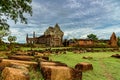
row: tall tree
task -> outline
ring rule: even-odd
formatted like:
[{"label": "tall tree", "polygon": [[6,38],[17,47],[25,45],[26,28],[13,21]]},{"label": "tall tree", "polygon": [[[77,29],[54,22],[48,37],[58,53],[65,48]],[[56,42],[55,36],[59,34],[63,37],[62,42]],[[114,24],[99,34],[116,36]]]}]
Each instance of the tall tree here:
[{"label": "tall tree", "polygon": [[0,0],[0,40],[1,42],[1,38],[8,35],[10,33],[9,30],[9,23],[8,25],[7,20],[13,20],[16,24],[18,21],[22,23],[27,23],[27,19],[24,14],[26,13],[31,15],[32,17],[32,8],[31,4],[32,0]]},{"label": "tall tree", "polygon": [[22,23],[27,23],[27,18],[25,18],[24,13],[30,13],[28,14],[32,15],[32,8],[30,4],[31,4],[32,0],[0,0],[0,25],[2,25],[7,24],[7,20],[10,19],[14,20],[15,22],[15,23],[19,21]]},{"label": "tall tree", "polygon": [[87,39],[96,40],[98,40],[98,37],[94,34],[89,34],[88,36],[87,34]]},{"label": "tall tree", "polygon": [[9,27],[7,24],[3,24],[5,25],[0,25],[0,44],[2,42],[2,38],[5,36],[8,36],[10,34]]}]

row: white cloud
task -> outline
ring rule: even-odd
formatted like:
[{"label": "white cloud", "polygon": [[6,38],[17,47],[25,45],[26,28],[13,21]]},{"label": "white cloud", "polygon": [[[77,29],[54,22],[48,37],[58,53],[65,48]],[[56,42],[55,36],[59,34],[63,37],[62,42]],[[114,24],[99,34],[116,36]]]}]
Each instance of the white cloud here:
[{"label": "white cloud", "polygon": [[81,3],[80,3],[76,0],[67,0],[68,4],[63,7],[77,8],[83,7]]},{"label": "white cloud", "polygon": [[33,2],[32,4],[33,10],[33,14],[39,16],[37,15],[43,14],[49,11],[47,7],[46,6],[42,4],[37,2]]}]

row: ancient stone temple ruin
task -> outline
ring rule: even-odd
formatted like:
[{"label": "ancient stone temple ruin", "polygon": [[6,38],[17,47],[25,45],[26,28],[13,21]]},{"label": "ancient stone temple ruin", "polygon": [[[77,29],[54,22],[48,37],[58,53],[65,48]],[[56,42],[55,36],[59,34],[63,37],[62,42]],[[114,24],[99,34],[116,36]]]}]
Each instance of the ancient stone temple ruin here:
[{"label": "ancient stone temple ruin", "polygon": [[119,46],[117,44],[118,40],[115,33],[113,32],[110,38],[110,45],[113,47]]},{"label": "ancient stone temple ruin", "polygon": [[33,32],[33,38],[29,38],[27,33],[26,39],[27,44],[28,43],[35,44],[45,44],[47,46],[52,46],[50,47],[58,46],[62,46],[62,41],[64,33],[63,33],[58,24],[57,23],[54,27],[50,27],[46,30],[42,36],[37,37],[35,36],[35,32]]},{"label": "ancient stone temple ruin", "polygon": [[108,47],[118,47],[117,41],[118,43],[118,38],[117,38],[115,33],[113,32],[111,36],[110,35],[110,39],[99,40],[95,41],[90,39],[79,39],[75,41],[77,42],[72,42],[70,43],[69,41],[69,46],[77,46],[75,45],[85,47],[90,47],[95,45],[99,46],[101,43],[106,45]]}]

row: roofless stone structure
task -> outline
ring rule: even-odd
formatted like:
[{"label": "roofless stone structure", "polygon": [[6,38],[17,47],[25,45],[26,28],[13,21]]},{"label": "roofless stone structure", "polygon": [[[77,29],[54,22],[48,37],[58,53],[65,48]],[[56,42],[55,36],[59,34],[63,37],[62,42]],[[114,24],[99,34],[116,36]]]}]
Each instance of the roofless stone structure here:
[{"label": "roofless stone structure", "polygon": [[101,43],[106,45],[106,47],[118,47],[117,41],[118,43],[118,38],[117,38],[115,33],[113,32],[111,36],[110,35],[110,39],[105,40],[107,39],[102,40],[98,40],[96,41],[89,39],[79,39],[75,41],[77,42],[69,42],[69,46],[77,46],[75,45],[85,47],[97,46],[98,47]]},{"label": "roofless stone structure", "polygon": [[47,46],[52,46],[50,47],[58,46],[62,46],[62,42],[64,33],[63,33],[58,24],[57,23],[54,27],[50,27],[46,30],[42,36],[37,37],[35,36],[35,32],[33,32],[33,38],[29,38],[28,35],[28,33],[26,37],[26,42],[32,44],[45,44]]}]

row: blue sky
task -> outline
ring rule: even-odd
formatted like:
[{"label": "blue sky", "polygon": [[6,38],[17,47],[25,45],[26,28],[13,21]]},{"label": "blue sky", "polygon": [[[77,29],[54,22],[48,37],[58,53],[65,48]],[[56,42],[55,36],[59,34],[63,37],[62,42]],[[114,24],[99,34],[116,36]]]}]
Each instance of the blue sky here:
[{"label": "blue sky", "polygon": [[25,42],[25,38],[27,33],[30,35],[28,36],[32,35],[33,31],[37,32],[36,33],[36,36],[38,36],[42,35],[45,30],[50,26],[54,26],[57,22],[59,24],[64,33],[64,38],[86,38],[87,35],[91,33],[95,34],[97,35],[99,39],[109,39],[110,35],[111,37],[112,32],[114,32],[118,35],[116,36],[120,36],[120,0],[33,0],[32,4],[33,10],[33,16],[26,15],[26,16],[28,19],[28,24],[23,24],[19,23],[15,24],[14,23],[13,21],[9,21],[10,27],[11,25],[10,29],[12,33],[11,35],[13,35],[17,36],[17,42],[23,43]]}]

